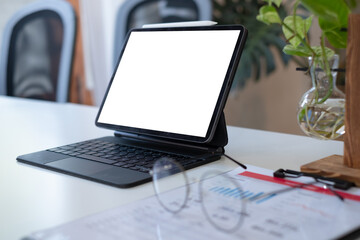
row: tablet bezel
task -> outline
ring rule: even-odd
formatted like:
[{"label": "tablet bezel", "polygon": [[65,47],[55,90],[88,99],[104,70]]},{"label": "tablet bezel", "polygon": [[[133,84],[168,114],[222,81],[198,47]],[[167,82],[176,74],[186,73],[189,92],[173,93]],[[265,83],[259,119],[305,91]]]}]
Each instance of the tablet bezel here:
[{"label": "tablet bezel", "polygon": [[[214,135],[220,116],[222,113],[231,87],[246,39],[247,35],[247,29],[241,25],[228,25],[224,26],[216,25],[211,26],[191,27],[176,27],[154,28],[143,28],[133,29],[128,33],[121,52],[117,62],[117,66],[112,76],[101,104],[95,121],[96,126],[108,129],[114,130],[117,132],[123,132],[132,134],[136,134],[154,137],[197,143],[207,143],[211,141]],[[112,84],[127,43],[132,32],[144,32],[167,31],[201,31],[203,30],[207,31],[212,30],[240,30],[240,32],[222,85],[220,93],[217,100],[207,132],[205,137],[192,136],[188,135],[152,130],[136,128],[127,126],[123,126],[104,123],[98,121],[108,94]]]}]

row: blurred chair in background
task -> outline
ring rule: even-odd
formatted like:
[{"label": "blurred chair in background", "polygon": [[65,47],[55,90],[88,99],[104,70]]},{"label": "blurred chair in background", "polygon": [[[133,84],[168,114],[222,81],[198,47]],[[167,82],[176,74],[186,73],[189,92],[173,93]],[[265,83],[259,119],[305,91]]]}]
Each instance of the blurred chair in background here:
[{"label": "blurred chair in background", "polygon": [[212,5],[211,0],[126,0],[119,9],[116,17],[114,51],[115,51],[114,58],[114,66],[116,66],[123,42],[128,31],[133,28],[138,28],[145,24],[159,23],[182,22],[188,21],[211,20],[212,18]]},{"label": "blurred chair in background", "polygon": [[4,31],[0,56],[0,95],[5,95],[19,97],[41,99],[60,102],[67,102],[69,97],[69,86],[74,46],[76,21],[74,12],[72,7],[69,3],[62,0],[42,0],[28,5],[14,14],[7,24]]}]

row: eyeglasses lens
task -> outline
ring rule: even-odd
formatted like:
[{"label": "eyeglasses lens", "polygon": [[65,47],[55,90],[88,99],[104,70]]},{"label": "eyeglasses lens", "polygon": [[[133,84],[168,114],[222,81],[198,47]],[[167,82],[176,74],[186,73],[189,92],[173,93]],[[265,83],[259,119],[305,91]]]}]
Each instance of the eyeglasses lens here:
[{"label": "eyeglasses lens", "polygon": [[245,193],[241,188],[239,184],[234,180],[224,175],[217,172],[208,172],[201,178],[206,180],[200,182],[200,192],[203,210],[209,221],[212,225],[220,230],[227,232],[231,232],[237,230],[241,225],[245,210],[245,202],[243,199]]},{"label": "eyeglasses lens", "polygon": [[[179,212],[186,204],[187,199],[189,194],[188,181],[186,175],[182,166],[175,161],[170,158],[160,158],[154,164],[152,173],[153,175],[153,183],[155,192],[161,205],[167,210],[174,213]],[[176,194],[169,190],[176,189]]]}]

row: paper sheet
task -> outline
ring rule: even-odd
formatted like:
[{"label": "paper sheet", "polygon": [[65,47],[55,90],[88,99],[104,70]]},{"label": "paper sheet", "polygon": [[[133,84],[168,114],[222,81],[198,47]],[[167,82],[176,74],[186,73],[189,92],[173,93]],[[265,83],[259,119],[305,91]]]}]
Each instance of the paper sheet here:
[{"label": "paper sheet", "polygon": [[[159,204],[158,199],[154,196],[114,209],[81,219],[53,228],[36,232],[30,235],[29,239],[46,240],[97,239],[109,240],[118,239],[331,239],[339,237],[360,227],[360,191],[357,187],[344,192],[339,192],[345,197],[345,201],[341,201],[327,190],[322,189],[318,187],[305,189],[296,189],[288,192],[275,195],[265,195],[269,192],[288,187],[289,183],[287,180],[280,180],[273,178],[270,170],[249,166],[245,172],[240,167],[226,174],[241,185],[242,193],[238,194],[231,189],[223,189],[221,185],[212,187],[207,191],[213,191],[220,196],[229,199],[234,198],[246,200],[246,204],[243,210],[243,221],[240,227],[231,233],[220,231],[210,224],[204,213],[198,196],[197,183],[191,184],[191,193],[186,207],[181,212],[174,214],[167,211]],[[181,189],[175,189],[171,194],[184,191]],[[310,180],[305,178],[295,181],[305,182]]]}]

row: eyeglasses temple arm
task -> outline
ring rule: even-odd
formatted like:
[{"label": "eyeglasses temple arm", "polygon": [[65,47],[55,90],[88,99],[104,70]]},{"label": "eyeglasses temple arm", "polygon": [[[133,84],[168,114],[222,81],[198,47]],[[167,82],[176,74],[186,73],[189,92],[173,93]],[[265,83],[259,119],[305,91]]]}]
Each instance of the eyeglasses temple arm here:
[{"label": "eyeglasses temple arm", "polygon": [[344,198],[339,194],[335,191],[333,190],[331,186],[328,186],[325,184],[328,188],[329,192],[330,191],[342,201],[344,201]]},{"label": "eyeglasses temple arm", "polygon": [[301,188],[312,185],[316,183],[317,183],[317,181],[313,181],[313,182],[301,184],[293,186],[290,186],[287,188],[282,189],[273,191],[257,197],[251,199],[252,201],[255,200],[261,199],[266,197],[270,195],[273,195],[282,193],[294,190],[300,188]]}]

